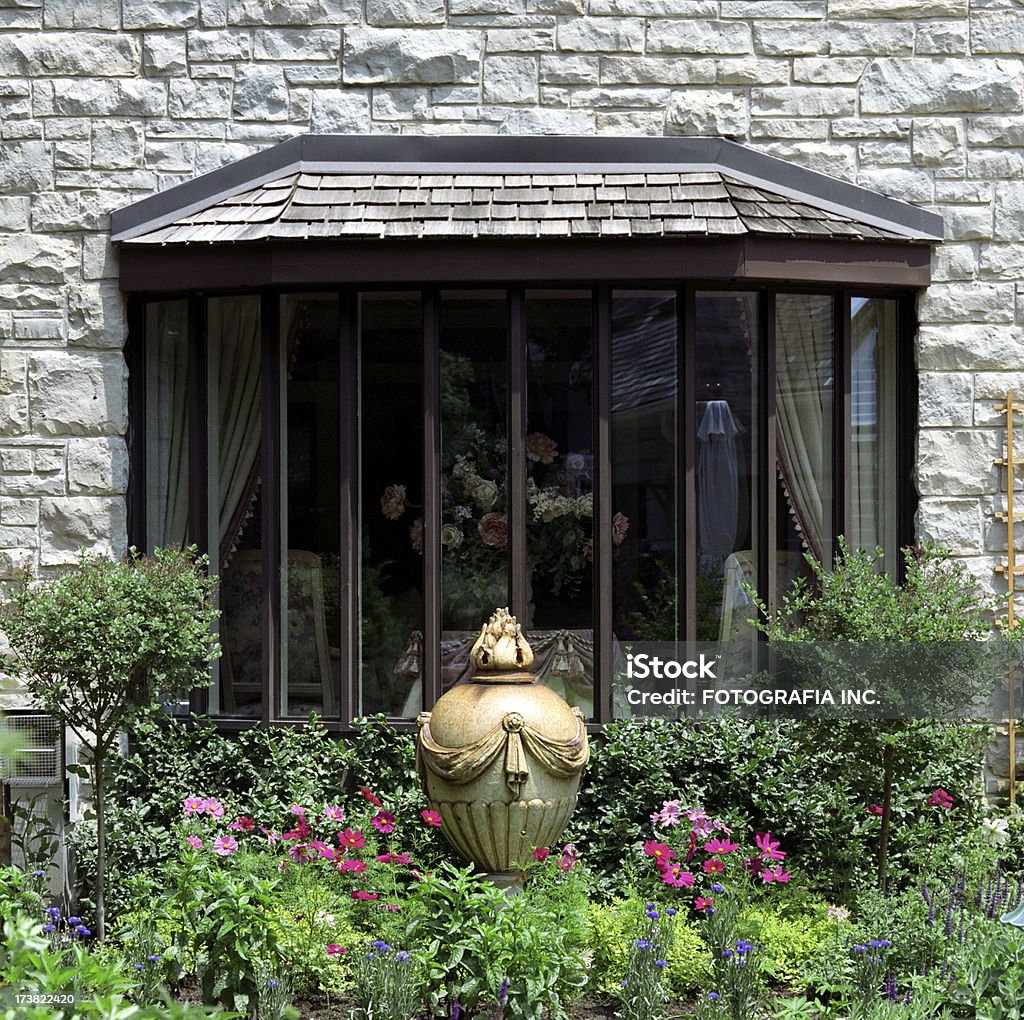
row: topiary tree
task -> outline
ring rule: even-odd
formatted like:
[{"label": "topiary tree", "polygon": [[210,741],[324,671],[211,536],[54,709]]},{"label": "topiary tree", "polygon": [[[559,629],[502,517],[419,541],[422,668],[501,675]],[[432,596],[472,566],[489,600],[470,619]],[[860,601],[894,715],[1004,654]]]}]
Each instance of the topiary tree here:
[{"label": "topiary tree", "polygon": [[[951,562],[948,552],[931,545],[904,548],[905,578],[901,584],[877,568],[882,551],[850,550],[842,537],[831,569],[806,555],[814,580],[796,579],[775,613],[748,587],[760,617],[750,622],[772,641],[803,644],[808,650],[802,661],[809,675],[833,681],[850,680],[859,672],[884,688],[894,710],[891,718],[864,720],[856,739],[879,764],[882,796],[877,875],[878,887],[885,890],[894,780],[900,768],[899,756],[906,736],[923,708],[936,711],[940,719],[956,717],[992,691],[996,678],[992,664],[998,660],[980,642],[992,637],[997,601],[983,593],[978,582],[962,564]],[[848,642],[858,643],[855,654],[842,650]]]},{"label": "topiary tree", "polygon": [[78,569],[50,580],[34,581],[27,575],[21,583],[4,586],[4,612],[0,623],[12,648],[4,667],[20,678],[41,708],[63,722],[76,734],[86,752],[87,765],[94,792],[97,830],[96,920],[98,937],[105,937],[105,765],[119,733],[140,715],[152,710],[160,697],[207,682],[209,665],[220,650],[211,626],[218,615],[212,601],[216,580],[205,573],[206,559],[189,550],[156,550],[150,559],[132,549],[121,563],[83,554]]}]

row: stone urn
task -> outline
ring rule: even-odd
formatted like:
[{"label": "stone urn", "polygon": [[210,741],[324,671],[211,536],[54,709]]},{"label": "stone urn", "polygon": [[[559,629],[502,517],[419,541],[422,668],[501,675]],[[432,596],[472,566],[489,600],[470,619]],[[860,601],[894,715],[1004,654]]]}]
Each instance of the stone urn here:
[{"label": "stone urn", "polygon": [[528,671],[534,656],[515,618],[501,608],[485,624],[469,655],[475,671],[469,682],[453,687],[439,699],[432,712],[423,712],[418,717],[417,769],[431,806],[441,815],[443,831],[458,853],[485,871],[512,881],[522,873],[535,848],[552,845],[558,838],[575,807],[581,773],[590,755],[582,712],[543,685]]}]

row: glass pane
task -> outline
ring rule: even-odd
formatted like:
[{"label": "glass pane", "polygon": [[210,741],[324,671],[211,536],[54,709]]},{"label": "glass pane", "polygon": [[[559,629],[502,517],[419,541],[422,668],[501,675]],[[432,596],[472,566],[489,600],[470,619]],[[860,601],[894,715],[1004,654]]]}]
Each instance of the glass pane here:
[{"label": "glass pane", "polygon": [[[507,389],[506,308],[503,293],[446,292],[441,299],[441,356],[442,628],[447,639],[475,637],[495,608],[508,605],[507,461],[508,453],[506,418]],[[446,655],[444,664],[446,675],[457,664]]]},{"label": "glass pane", "polygon": [[778,295],[776,311],[776,447],[778,467],[776,587],[781,596],[796,575],[808,573],[802,554],[809,553],[822,563],[830,564],[833,539],[833,476],[834,324],[832,297],[825,295]]},{"label": "glass pane", "polygon": [[593,311],[590,291],[528,291],[526,302],[527,356],[527,483],[528,633],[540,658],[550,651],[551,667],[543,671],[550,686],[590,715],[593,696],[593,592],[592,555],[594,406],[593,401]]},{"label": "glass pane", "polygon": [[284,296],[281,306],[282,375],[286,388],[282,427],[285,435],[282,475],[283,514],[286,570],[281,570],[282,643],[283,651],[281,710],[286,715],[308,716],[311,711],[332,719],[339,716],[340,668],[340,458],[339,441],[340,385],[339,306],[334,295]]},{"label": "glass pane", "polygon": [[423,584],[423,341],[421,301],[416,293],[367,293],[360,296],[359,317],[360,345],[360,482],[362,526],[360,548],[360,713],[383,712],[393,716],[414,717],[420,709],[424,615]]},{"label": "glass pane", "polygon": [[620,641],[673,641],[681,632],[680,579],[683,573],[676,541],[679,530],[678,484],[679,384],[677,311],[674,291],[616,291],[612,303],[612,507],[618,523],[613,540],[613,616],[615,637]]},{"label": "glass pane", "polygon": [[207,305],[209,405],[208,455],[209,471],[207,508],[211,570],[220,577],[220,626],[223,654],[218,664],[220,684],[211,691],[211,703],[219,692],[219,710],[227,714],[260,717],[262,697],[262,562],[260,458],[261,444],[261,401],[260,304],[258,296],[211,298]]},{"label": "glass pane", "polygon": [[146,307],[146,533],[147,551],[172,545],[184,546],[189,543],[188,498],[187,362],[188,358],[187,323],[187,301],[151,302]]},{"label": "glass pane", "polygon": [[757,551],[755,517],[757,482],[754,472],[757,412],[756,406],[755,365],[758,351],[756,294],[699,291],[695,300],[696,338],[695,418],[697,455],[695,487],[697,530],[696,638],[701,641],[734,641],[752,636],[748,623],[751,603],[743,588],[743,582],[756,585]]},{"label": "glass pane", "polygon": [[880,546],[884,551],[883,569],[895,574],[898,566],[896,489],[896,354],[898,301],[890,299],[852,298],[851,363],[851,506],[852,512],[850,542],[853,547],[872,550]]}]

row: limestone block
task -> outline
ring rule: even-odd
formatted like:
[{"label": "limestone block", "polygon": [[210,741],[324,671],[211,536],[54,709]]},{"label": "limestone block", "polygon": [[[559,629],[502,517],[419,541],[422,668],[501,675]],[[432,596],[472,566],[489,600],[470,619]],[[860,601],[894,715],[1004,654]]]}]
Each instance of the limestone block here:
[{"label": "limestone block", "polygon": [[751,112],[756,116],[774,115],[805,116],[844,116],[854,114],[856,105],[856,89],[836,87],[797,87],[755,88],[751,90]]},{"label": "limestone block", "polygon": [[810,169],[846,180],[853,180],[856,173],[856,151],[852,145],[838,145],[834,142],[828,143],[800,141],[763,142],[762,150],[781,159],[787,160]]},{"label": "limestone block", "polygon": [[171,117],[207,118],[212,119],[225,120],[229,118],[231,99],[231,83],[220,81],[197,81],[185,79],[171,81],[168,99],[168,112]]},{"label": "limestone block", "polygon": [[101,169],[130,169],[142,165],[143,130],[141,125],[133,121],[123,122],[110,121],[93,124],[92,134],[92,166]]},{"label": "limestone block", "polygon": [[48,567],[74,566],[78,563],[80,549],[92,555],[120,558],[126,550],[126,509],[123,497],[76,496],[61,498],[43,498],[40,508],[40,565]]},{"label": "limestone block", "polygon": [[33,453],[31,447],[16,447],[12,448],[0,449],[0,470],[5,474],[30,474],[33,469]]},{"label": "limestone block", "polygon": [[790,79],[790,61],[750,58],[737,58],[716,60],[716,79],[719,84],[734,85],[751,85],[764,86],[777,84],[782,85],[788,84]]},{"label": "limestone block", "polygon": [[69,494],[123,494],[127,489],[128,469],[127,447],[121,437],[90,439],[68,439],[67,458],[68,488]]},{"label": "limestone block", "polygon": [[983,515],[981,502],[977,497],[953,499],[932,497],[921,499],[918,509],[916,533],[922,541],[931,541],[958,554],[982,554]]},{"label": "limestone block", "polygon": [[914,45],[914,26],[913,22],[831,21],[829,27],[829,52],[834,55],[895,55],[912,53]]},{"label": "limestone block", "polygon": [[0,526],[0,549],[6,550],[31,547],[36,544],[36,532],[34,528],[24,527],[10,527]]},{"label": "limestone block", "polygon": [[811,55],[828,52],[828,30],[825,22],[809,21],[754,21],[753,42],[754,51],[761,55],[789,57],[796,55]]},{"label": "limestone block", "polygon": [[495,103],[508,104],[536,103],[538,99],[538,65],[535,58],[514,56],[493,56],[484,60],[483,97],[484,103]]},{"label": "limestone block", "polygon": [[1001,434],[995,429],[921,428],[918,434],[918,456],[915,474],[918,490],[922,497],[933,496],[949,497],[986,494],[995,490],[997,469],[992,461],[1000,456]]},{"label": "limestone block", "polygon": [[31,422],[34,433],[44,435],[123,435],[127,427],[127,373],[123,357],[118,353],[47,351],[33,351],[29,358],[29,391]]},{"label": "limestone block", "polygon": [[55,168],[64,169],[83,169],[90,166],[92,157],[91,144],[87,141],[80,142],[74,141],[58,141],[53,142],[53,162]]},{"label": "limestone block", "polygon": [[86,283],[68,288],[68,342],[73,345],[92,348],[106,348],[119,350],[123,347],[127,332],[125,304],[115,281]]},{"label": "limestone block", "polygon": [[[979,402],[996,402],[1004,399],[1007,391],[1012,389],[1019,397],[1024,395],[1024,371],[991,371],[977,373],[975,379],[975,400]],[[985,424],[1006,420],[994,413],[990,416],[985,417]]]},{"label": "limestone block", "polygon": [[366,0],[366,20],[369,25],[385,27],[408,25],[439,25],[445,22],[445,8],[443,0]]},{"label": "limestone block", "polygon": [[141,43],[137,37],[119,33],[74,32],[0,34],[0,67],[4,68],[5,75],[38,76],[87,76],[106,77],[138,74],[141,57]]},{"label": "limestone block", "polygon": [[922,114],[962,112],[972,113],[1017,112],[1021,110],[1023,88],[1018,67],[1007,61],[987,59],[981,60],[948,59],[929,61],[894,58],[880,58],[872,62],[861,82],[861,110],[865,113]]},{"label": "limestone block", "polygon": [[973,374],[966,372],[923,372],[919,376],[918,384],[919,404],[918,420],[921,426],[935,426],[940,425],[965,426],[974,424],[973,403],[974,399]]},{"label": "limestone block", "polygon": [[[525,12],[525,0],[449,0],[448,6],[450,17],[481,16],[488,16],[493,15],[501,18],[504,23],[519,14]],[[488,23],[493,24],[493,19],[488,18]]]},{"label": "limestone block", "polygon": [[121,0],[123,29],[176,29],[191,28],[198,24],[198,0]]},{"label": "limestone block", "polygon": [[719,55],[752,53],[753,41],[750,25],[742,22],[699,20],[652,20],[648,23],[647,44],[647,53],[686,53]]},{"label": "limestone block", "polygon": [[369,130],[371,121],[369,95],[366,90],[318,90],[313,94],[311,120],[311,131],[318,133],[356,133]]},{"label": "limestone block", "polygon": [[64,446],[58,447],[38,447],[34,449],[34,460],[33,465],[36,473],[42,475],[51,475],[64,470],[65,466],[65,455]]},{"label": "limestone block", "polygon": [[229,25],[253,25],[261,27],[273,25],[284,25],[299,26],[328,24],[334,25],[359,24],[362,12],[360,0],[229,0],[228,21]]},{"label": "limestone block", "polygon": [[371,109],[374,120],[395,120],[426,119],[429,115],[430,103],[429,90],[425,88],[406,88],[386,89],[378,88],[373,90]]},{"label": "limestone block", "polygon": [[79,258],[79,250],[75,241],[33,234],[0,235],[0,279],[17,280],[22,283],[61,284],[75,271]]},{"label": "limestone block", "polygon": [[1017,149],[972,149],[969,146],[967,154],[967,176],[984,178],[993,180],[1011,178],[1019,178],[1024,176],[1024,153]]},{"label": "limestone block", "polygon": [[37,499],[15,498],[0,498],[0,523],[7,526],[28,527],[37,525],[39,520],[39,504]]},{"label": "limestone block", "polygon": [[805,84],[851,84],[858,82],[867,64],[867,59],[863,57],[804,57],[793,60],[793,82]]},{"label": "limestone block", "polygon": [[933,180],[927,172],[919,170],[878,168],[862,170],[856,181],[863,186],[894,198],[909,202],[922,203],[929,202],[933,197]]},{"label": "limestone block", "polygon": [[875,119],[857,117],[853,118],[838,118],[831,121],[831,132],[833,137],[845,139],[856,138],[884,138],[897,139],[910,137],[912,121],[910,119],[880,118]]},{"label": "limestone block", "polygon": [[594,112],[586,111],[567,111],[535,108],[511,110],[503,119],[499,128],[501,134],[594,134],[596,123]]},{"label": "limestone block", "polygon": [[971,146],[1006,147],[1024,147],[1024,117],[975,117],[968,122],[967,134],[968,142]]},{"label": "limestone block", "polygon": [[965,20],[950,22],[946,21],[924,22],[918,25],[915,47],[915,52],[919,55],[946,55],[955,56],[964,55],[968,52],[969,22]]},{"label": "limestone block", "polygon": [[286,82],[290,85],[307,85],[320,86],[326,84],[338,84],[341,79],[340,62],[329,65],[308,65],[286,66],[284,70]]},{"label": "limestone block", "polygon": [[751,139],[790,139],[825,140],[828,136],[828,120],[807,118],[781,118],[774,117],[761,120],[751,120],[749,135]]},{"label": "limestone block", "polygon": [[913,157],[916,164],[924,166],[933,166],[962,161],[964,156],[964,132],[961,119],[939,118],[915,118],[913,124]]},{"label": "limestone block", "polygon": [[200,0],[200,24],[205,28],[222,27],[227,25],[227,16],[228,0]]},{"label": "limestone block", "polygon": [[598,111],[597,116],[597,132],[601,134],[631,136],[650,135],[657,136],[663,134],[663,114],[659,111],[622,111],[602,112]]},{"label": "limestone block", "polygon": [[410,33],[392,29],[354,29],[344,32],[343,79],[350,83],[450,83],[475,82],[479,80],[482,42],[480,36],[475,32],[448,30],[444,31],[426,30]]},{"label": "limestone block", "polygon": [[1014,244],[990,244],[980,247],[979,274],[983,279],[1024,280],[1024,243]]},{"label": "limestone block", "polygon": [[951,241],[984,240],[991,237],[993,231],[992,210],[990,205],[964,205],[944,206],[938,205],[933,208],[942,215],[945,227],[945,238]]},{"label": "limestone block", "polygon": [[11,231],[27,231],[29,227],[29,217],[30,199],[26,196],[0,196],[0,230]]},{"label": "limestone block", "polygon": [[281,68],[237,68],[232,109],[234,116],[240,119],[263,121],[274,120],[286,120],[288,116],[288,91]]},{"label": "limestone block", "polygon": [[[17,579],[27,572],[33,572],[35,561],[35,551],[33,547],[23,549],[10,549],[0,551],[0,579],[7,580]],[[17,707],[15,704],[10,707]]]},{"label": "limestone block", "polygon": [[606,87],[581,88],[572,92],[571,105],[583,108],[593,107],[598,108],[618,107],[623,108],[636,108],[655,107],[662,110],[668,102],[671,94],[670,89]]},{"label": "limestone block", "polygon": [[26,354],[21,351],[0,349],[0,395],[6,395],[26,392],[27,380],[26,373],[27,363]]},{"label": "limestone block", "polygon": [[[151,139],[146,142],[145,151],[145,164],[148,168],[165,172],[177,172],[191,176],[195,163],[196,143],[183,141],[156,141]],[[87,269],[85,278],[90,279]]]},{"label": "limestone block", "polygon": [[[589,18],[578,18],[561,22],[558,27],[557,42],[559,50],[586,52],[610,52],[642,53],[644,49],[644,23],[641,19],[617,18],[606,21]],[[648,39],[648,52],[658,52],[658,48],[650,43],[650,33]],[[651,22],[648,32],[653,31],[653,27],[661,22]]]},{"label": "limestone block", "polygon": [[278,28],[279,29],[258,30],[255,34],[254,56],[258,60],[284,60],[296,62],[314,60],[324,60],[337,61],[340,53],[341,35],[339,30],[331,28],[294,29]]},{"label": "limestone block", "polygon": [[186,35],[176,33],[158,33],[146,32],[143,41],[143,70],[147,76],[185,76],[187,69],[187,58]]},{"label": "limestone block", "polygon": [[1014,321],[1014,292],[1011,284],[970,281],[966,283],[947,284],[943,283],[932,284],[920,299],[918,311],[920,321],[924,323],[943,322],[984,322],[993,323]]},{"label": "limestone block", "polygon": [[526,0],[526,11],[532,14],[579,15],[584,14],[584,0]]},{"label": "limestone block", "polygon": [[195,62],[220,62],[243,61],[250,59],[252,52],[250,35],[232,30],[198,31],[188,33],[187,46],[189,60]]},{"label": "limestone block", "polygon": [[[918,365],[921,370],[999,370],[1019,362],[1024,337],[1020,328],[1011,324],[976,324],[953,323],[945,325],[923,325],[919,331],[917,339]],[[950,287],[965,286],[959,283]]]},{"label": "limestone block", "polygon": [[972,53],[977,54],[1006,54],[1018,57],[1024,50],[1024,14],[1019,9],[1010,11],[976,11],[972,14],[970,36]]},{"label": "limestone block", "polygon": [[829,15],[833,18],[884,18],[903,19],[959,17],[966,17],[968,13],[969,0],[830,0]]},{"label": "limestone block", "polygon": [[486,32],[485,39],[485,49],[488,54],[507,52],[515,53],[549,52],[555,50],[555,32],[553,27],[533,30],[519,29],[493,29]]},{"label": "limestone block", "polygon": [[674,93],[667,111],[666,133],[673,135],[741,135],[745,133],[749,116],[746,93],[739,90],[698,90],[694,89]]},{"label": "limestone block", "polygon": [[196,156],[196,174],[201,174],[238,160],[256,151],[254,147],[248,144],[240,142],[222,142],[216,145],[205,145],[197,147]]},{"label": "limestone block", "polygon": [[717,4],[711,0],[591,0],[587,8],[590,16],[635,15],[650,17],[666,16],[671,17],[704,18],[713,18],[717,16]]},{"label": "limestone block", "polygon": [[994,222],[994,237],[998,240],[1014,241],[1024,237],[1024,182],[1008,181],[997,183],[995,189]]},{"label": "limestone block", "polygon": [[43,12],[43,24],[46,29],[96,29],[115,30],[120,27],[118,7],[102,0],[46,0]]},{"label": "limestone block", "polygon": [[27,344],[42,343],[48,346],[58,346],[66,339],[65,316],[59,312],[47,312],[15,311],[13,318],[13,334],[16,339]]},{"label": "limestone block", "polygon": [[978,254],[976,246],[971,244],[947,242],[936,247],[932,261],[932,277],[937,282],[965,281],[975,278],[978,274]]},{"label": "limestone block", "polygon": [[[873,167],[899,166],[906,167],[911,163],[911,146],[908,141],[880,140],[866,140],[859,143],[858,152],[861,165],[869,165]],[[930,184],[928,190],[931,195]]]},{"label": "limestone block", "polygon": [[20,194],[34,194],[52,188],[52,171],[50,157],[47,146],[43,142],[33,141],[5,142],[0,147],[0,193],[5,195]]},{"label": "limestone block", "polygon": [[[540,58],[539,71],[539,81],[543,83],[556,84],[597,84],[605,66],[605,60],[617,60],[621,58],[600,58],[596,56],[574,56],[558,54],[556,55],[545,55]],[[602,79],[608,83],[627,83],[616,77],[617,72],[616,68],[609,68],[609,77]],[[488,38],[488,52],[490,49],[490,32]],[[632,61],[627,60],[622,62],[629,65]]]},{"label": "limestone block", "polygon": [[0,435],[9,436],[24,435],[28,430],[28,399],[26,393],[13,393],[0,396]]},{"label": "limestone block", "polygon": [[[712,59],[691,59],[672,56],[654,57],[637,57],[601,56],[600,61],[600,80],[602,84],[675,85],[712,84],[716,79],[716,68]],[[599,58],[570,58],[580,60],[595,60]],[[542,57],[542,73],[545,65]]]}]

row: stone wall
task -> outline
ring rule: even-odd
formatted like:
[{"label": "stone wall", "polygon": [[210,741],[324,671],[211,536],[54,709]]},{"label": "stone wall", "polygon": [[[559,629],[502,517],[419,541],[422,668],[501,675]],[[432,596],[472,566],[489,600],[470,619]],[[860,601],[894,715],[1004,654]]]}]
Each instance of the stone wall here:
[{"label": "stone wall", "polygon": [[125,546],[125,412],[124,319],[107,232],[109,210],[293,135],[306,132],[720,134],[944,214],[948,240],[935,256],[935,284],[920,303],[919,532],[955,548],[994,591],[992,556],[1006,541],[992,511],[1001,503],[995,467],[1002,436],[992,404],[1012,385],[1024,395],[1020,333],[1024,304],[1024,7],[1012,0],[311,0],[0,0],[0,577],[26,566],[43,571],[68,563],[79,546],[117,552]]}]

